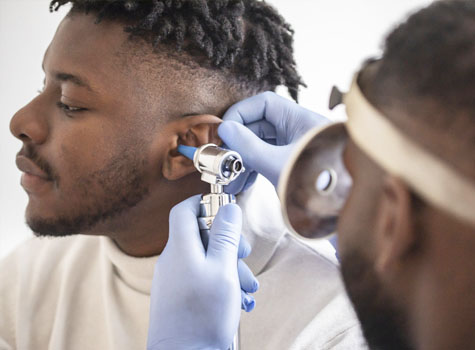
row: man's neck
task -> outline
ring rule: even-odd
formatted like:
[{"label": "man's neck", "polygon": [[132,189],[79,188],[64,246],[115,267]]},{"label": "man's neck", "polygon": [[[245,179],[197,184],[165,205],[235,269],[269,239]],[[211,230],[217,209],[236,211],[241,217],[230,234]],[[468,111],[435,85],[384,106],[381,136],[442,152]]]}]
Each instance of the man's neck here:
[{"label": "man's neck", "polygon": [[106,235],[110,237],[125,254],[137,257],[144,257],[157,255],[161,253],[165,247],[168,239],[169,225],[169,214],[173,206],[194,195],[208,191],[208,185],[200,181],[198,174],[193,174],[178,181],[171,182],[163,180],[156,186],[150,190],[150,194],[141,202],[135,207],[130,209],[112,222],[102,225],[96,229],[103,234],[107,231]]}]

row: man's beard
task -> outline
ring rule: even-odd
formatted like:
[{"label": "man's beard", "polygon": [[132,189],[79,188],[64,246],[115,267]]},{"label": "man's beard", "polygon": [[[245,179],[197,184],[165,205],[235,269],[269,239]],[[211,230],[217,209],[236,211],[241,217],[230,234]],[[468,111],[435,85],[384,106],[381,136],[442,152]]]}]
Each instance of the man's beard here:
[{"label": "man's beard", "polygon": [[342,274],[347,292],[353,304],[363,329],[363,333],[371,349],[392,350],[399,350],[414,349],[409,340],[408,327],[406,319],[400,309],[399,310],[393,301],[385,292],[377,276],[368,260],[362,255],[355,251],[353,251],[342,257],[341,266]]},{"label": "man's beard", "polygon": [[[136,205],[145,198],[149,191],[145,183],[145,174],[146,162],[144,158],[130,153],[130,150],[124,150],[101,169],[86,176],[75,179],[75,196],[71,198],[72,202],[78,197],[81,204],[69,214],[59,214],[56,218],[27,217],[27,223],[36,236],[52,236],[56,237],[65,236],[88,232],[98,224],[106,222],[111,219],[118,216]],[[58,177],[59,184],[65,182]]]}]

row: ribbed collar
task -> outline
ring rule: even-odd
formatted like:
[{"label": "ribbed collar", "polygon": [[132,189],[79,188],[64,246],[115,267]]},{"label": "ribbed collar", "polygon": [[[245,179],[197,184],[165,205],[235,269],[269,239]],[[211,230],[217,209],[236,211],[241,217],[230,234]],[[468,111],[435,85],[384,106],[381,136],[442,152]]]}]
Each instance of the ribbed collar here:
[{"label": "ribbed collar", "polygon": [[149,295],[151,290],[154,267],[159,255],[141,258],[131,256],[126,254],[120,250],[113,240],[103,235],[101,238],[102,249],[104,250],[105,254],[112,264],[114,268],[114,273],[130,287],[144,294]]}]

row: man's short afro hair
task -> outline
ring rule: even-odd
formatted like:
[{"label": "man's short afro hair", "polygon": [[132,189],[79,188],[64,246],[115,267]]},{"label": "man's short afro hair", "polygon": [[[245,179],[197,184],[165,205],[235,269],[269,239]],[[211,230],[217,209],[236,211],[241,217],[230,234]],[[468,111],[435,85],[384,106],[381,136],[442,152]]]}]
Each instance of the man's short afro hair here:
[{"label": "man's short afro hair", "polygon": [[130,32],[130,40],[141,38],[155,47],[162,44],[177,50],[189,53],[199,65],[229,72],[232,79],[238,82],[240,86],[252,93],[256,93],[267,90],[273,90],[280,85],[285,85],[293,99],[297,101],[299,86],[304,84],[296,69],[296,65],[293,55],[293,31],[275,9],[263,1],[255,0],[53,0],[50,4],[50,10],[55,11],[65,4],[72,4],[71,13],[92,13],[96,15],[96,23],[105,20],[118,21],[124,24],[126,32]]}]

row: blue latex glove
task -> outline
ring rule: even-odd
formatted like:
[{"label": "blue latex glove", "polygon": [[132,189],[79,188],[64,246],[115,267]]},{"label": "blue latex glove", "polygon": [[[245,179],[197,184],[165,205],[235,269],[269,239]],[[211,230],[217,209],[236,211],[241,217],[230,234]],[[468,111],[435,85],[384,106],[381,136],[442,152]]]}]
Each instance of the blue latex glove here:
[{"label": "blue latex glove", "polygon": [[246,294],[257,291],[258,283],[249,268],[238,258],[247,256],[250,252],[250,245],[241,238],[242,215],[240,208],[233,203],[220,208],[210,231],[207,252],[204,248],[200,238],[198,222],[200,196],[194,196],[175,206],[170,213],[170,233],[167,245],[157,261],[155,268],[151,294],[150,320],[147,347],[148,350],[169,349],[228,349],[238,328],[241,305],[250,310],[254,305],[253,298]]},{"label": "blue latex glove", "polygon": [[235,194],[245,189],[255,180],[257,173],[261,173],[276,186],[282,169],[290,155],[295,142],[305,133],[316,126],[330,122],[326,118],[302,107],[295,103],[272,92],[265,92],[236,103],[226,112],[223,118],[224,122],[219,126],[218,131],[219,136],[229,148],[238,152],[243,158],[247,171],[226,188],[226,192]]}]

